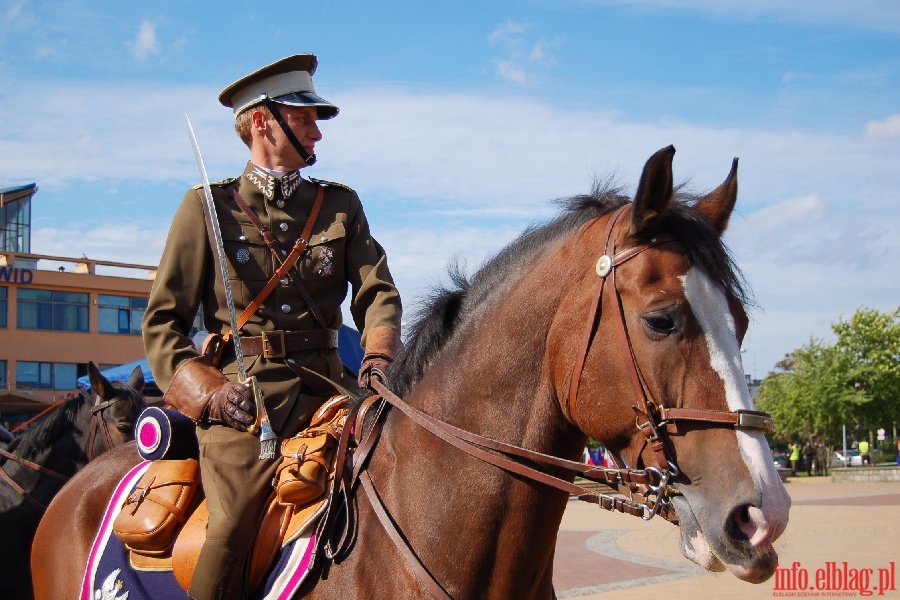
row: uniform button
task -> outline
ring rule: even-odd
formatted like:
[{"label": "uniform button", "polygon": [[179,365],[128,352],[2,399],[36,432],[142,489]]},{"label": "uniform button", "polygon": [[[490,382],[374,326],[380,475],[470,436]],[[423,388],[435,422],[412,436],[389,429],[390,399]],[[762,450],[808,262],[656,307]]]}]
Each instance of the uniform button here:
[{"label": "uniform button", "polygon": [[288,277],[285,277],[280,280],[281,285],[287,286],[288,285],[290,280],[289,279]]},{"label": "uniform button", "polygon": [[247,241],[248,237],[244,235],[240,235],[242,236],[239,236],[239,240],[242,241]]},{"label": "uniform button", "polygon": [[288,304],[284,304],[281,306],[281,310],[285,313],[290,313],[291,311],[291,306]]},{"label": "uniform button", "polygon": [[282,222],[281,224],[280,222],[279,228],[283,231],[287,231],[289,227],[289,226],[286,222]]},{"label": "uniform button", "polygon": [[282,199],[280,199],[276,201],[276,206],[279,208],[284,208],[285,204],[285,201]]}]

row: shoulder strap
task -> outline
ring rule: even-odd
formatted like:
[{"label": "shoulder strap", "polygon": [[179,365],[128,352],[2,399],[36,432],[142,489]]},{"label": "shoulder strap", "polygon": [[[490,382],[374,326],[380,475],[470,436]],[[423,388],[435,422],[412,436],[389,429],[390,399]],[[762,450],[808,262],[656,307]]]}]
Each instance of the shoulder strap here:
[{"label": "shoulder strap", "polygon": [[263,289],[245,309],[238,318],[237,323],[239,330],[248,321],[250,317],[269,296],[285,276],[289,276],[297,288],[316,320],[323,329],[328,327],[317,305],[294,267],[297,261],[308,246],[309,240],[324,201],[324,186],[318,186],[317,195],[309,216],[300,237],[288,254],[268,228],[263,224],[255,213],[233,188],[229,190],[236,203],[260,232],[267,245],[281,264]]}]

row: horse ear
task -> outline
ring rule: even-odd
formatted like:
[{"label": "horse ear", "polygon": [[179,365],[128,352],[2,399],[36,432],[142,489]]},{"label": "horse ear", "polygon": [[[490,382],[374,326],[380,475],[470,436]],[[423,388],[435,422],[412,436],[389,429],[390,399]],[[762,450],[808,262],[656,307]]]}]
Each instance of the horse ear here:
[{"label": "horse ear", "polygon": [[132,388],[141,393],[145,385],[145,381],[142,370],[140,366],[136,366],[132,372],[129,378],[128,385]]},{"label": "horse ear", "polygon": [[673,187],[672,162],[675,152],[675,148],[671,145],[658,151],[649,158],[644,167],[633,203],[632,220],[632,235],[652,235],[658,228],[664,214],[672,199]]},{"label": "horse ear", "polygon": [[116,393],[108,380],[101,374],[99,370],[93,362],[89,362],[88,365],[89,379],[92,389],[102,398],[107,399],[112,397]]},{"label": "horse ear", "polygon": [[731,170],[725,181],[717,188],[696,202],[693,207],[705,218],[717,233],[721,236],[727,228],[730,216],[736,203],[738,190],[737,177],[738,158],[734,158]]}]

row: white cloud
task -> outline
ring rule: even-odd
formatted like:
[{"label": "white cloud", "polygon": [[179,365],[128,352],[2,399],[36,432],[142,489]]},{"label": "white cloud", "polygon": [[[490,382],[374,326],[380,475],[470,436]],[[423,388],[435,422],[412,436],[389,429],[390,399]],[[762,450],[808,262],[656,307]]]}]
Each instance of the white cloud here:
[{"label": "white cloud", "polygon": [[618,6],[633,6],[642,8],[688,10],[707,12],[732,18],[758,17],[775,18],[793,22],[839,25],[845,27],[857,27],[883,31],[900,32],[900,4],[892,0],[868,0],[864,2],[849,2],[845,0],[793,0],[786,2],[782,0],[588,0],[594,4]]},{"label": "white cloud", "polygon": [[502,56],[496,56],[490,60],[495,68],[495,72],[502,78],[521,85],[532,83],[536,78],[535,67],[551,64],[555,62],[553,57],[548,52],[548,43],[541,38],[534,42],[529,36],[532,26],[508,20],[493,31],[488,37],[489,42],[499,48],[502,52]]},{"label": "white cloud", "polygon": [[891,138],[900,137],[900,114],[894,114],[881,121],[869,121],[866,125],[865,131],[867,136],[871,138]]},{"label": "white cloud", "polygon": [[144,19],[139,28],[135,40],[128,43],[129,48],[133,56],[137,59],[142,61],[151,55],[155,56],[161,54],[162,46],[156,34],[156,24]]},{"label": "white cloud", "polygon": [[[808,341],[810,333],[827,336],[831,322],[863,305],[885,310],[900,304],[900,242],[892,235],[900,226],[896,189],[900,189],[900,148],[860,135],[713,128],[682,121],[637,122],[606,111],[577,111],[535,100],[473,93],[439,94],[380,87],[337,91],[327,96],[343,108],[340,118],[321,124],[324,138],[317,149],[321,161],[308,174],[325,179],[346,182],[360,192],[377,236],[389,251],[391,265],[409,306],[444,275],[446,266],[454,255],[474,267],[534,221],[545,220],[557,211],[547,200],[588,191],[594,177],[612,175],[632,192],[644,163],[652,152],[672,142],[676,147],[675,177],[699,190],[712,189],[726,176],[733,155],[741,157],[738,211],[726,236],[764,311],[758,312],[746,343],[748,368],[754,359],[762,375],[785,353]],[[114,83],[101,86],[54,81],[55,94],[42,93],[42,83],[21,81],[0,87],[0,117],[7,125],[0,133],[1,186],[37,180],[44,204],[55,189],[95,180],[119,188],[124,206],[132,186],[167,186],[158,202],[103,210],[85,202],[77,219],[36,221],[34,247],[43,253],[151,264],[157,262],[169,220],[181,193],[171,188],[192,186],[197,177],[183,116],[189,111],[212,180],[237,174],[248,154],[233,132],[230,113],[215,102],[217,88]],[[39,121],[10,119],[13,114],[42,114]],[[102,121],[97,118],[96,106],[104,106]]]}]

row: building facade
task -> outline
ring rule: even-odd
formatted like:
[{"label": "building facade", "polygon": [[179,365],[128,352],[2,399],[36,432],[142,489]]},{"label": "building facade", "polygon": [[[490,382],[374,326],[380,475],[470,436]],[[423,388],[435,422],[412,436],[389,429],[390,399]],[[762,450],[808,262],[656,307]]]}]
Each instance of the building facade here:
[{"label": "building facade", "polygon": [[[90,360],[102,369],[144,358],[140,326],[156,267],[150,266],[3,251],[0,255],[0,406],[1,420],[13,426],[77,389],[77,378],[87,374],[87,365]],[[105,268],[131,276],[97,274],[97,266]]]}]

